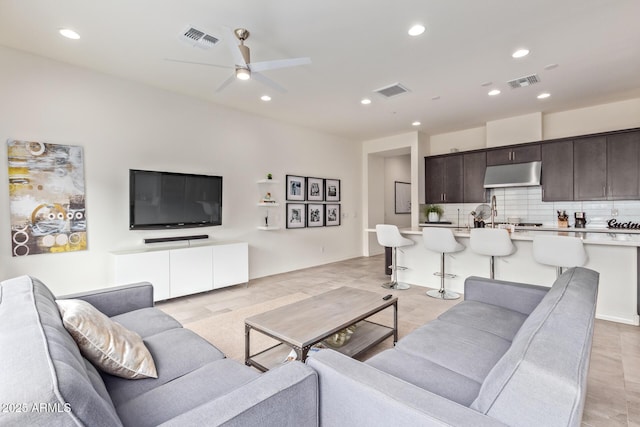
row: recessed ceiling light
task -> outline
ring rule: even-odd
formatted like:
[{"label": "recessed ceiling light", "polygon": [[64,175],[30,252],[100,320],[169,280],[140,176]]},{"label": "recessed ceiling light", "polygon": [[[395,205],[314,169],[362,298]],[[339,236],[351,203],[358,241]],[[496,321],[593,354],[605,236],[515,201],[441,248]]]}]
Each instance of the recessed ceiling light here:
[{"label": "recessed ceiling light", "polygon": [[80,35],[76,32],[70,29],[66,28],[61,28],[63,29],[59,29],[59,33],[63,36],[70,39],[76,40],[80,38]]},{"label": "recessed ceiling light", "polygon": [[367,98],[363,98],[360,102],[362,103],[360,104],[367,105],[371,104],[372,101],[371,100]]},{"label": "recessed ceiling light", "polygon": [[546,70],[551,70],[556,68],[560,65],[556,63],[552,63],[547,65],[543,68]]},{"label": "recessed ceiling light", "polygon": [[489,97],[490,96],[495,96],[501,93],[501,91],[497,89],[494,89],[488,92]]},{"label": "recessed ceiling light", "polygon": [[421,124],[421,122],[419,121],[414,121],[413,123],[412,121],[412,126],[420,126]]},{"label": "recessed ceiling light", "polygon": [[527,49],[518,49],[520,50],[516,50],[512,55],[513,58],[521,58],[526,56],[529,54],[529,50]]},{"label": "recessed ceiling light", "polygon": [[412,36],[417,36],[423,34],[425,30],[425,28],[424,26],[420,24],[417,24],[413,26],[408,30],[408,34]]},{"label": "recessed ceiling light", "polygon": [[260,98],[261,100],[266,102],[271,101],[272,98],[268,95],[264,95]]},{"label": "recessed ceiling light", "polygon": [[537,96],[538,99],[545,99],[551,96],[549,95],[551,94],[544,92],[546,93],[542,93]]}]

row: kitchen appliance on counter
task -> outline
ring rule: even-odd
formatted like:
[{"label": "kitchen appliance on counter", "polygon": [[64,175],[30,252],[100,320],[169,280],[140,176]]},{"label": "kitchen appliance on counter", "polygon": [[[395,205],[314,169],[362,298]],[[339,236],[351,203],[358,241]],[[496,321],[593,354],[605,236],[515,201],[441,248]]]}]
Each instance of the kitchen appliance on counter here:
[{"label": "kitchen appliance on counter", "polygon": [[585,212],[575,212],[574,216],[575,218],[575,223],[574,227],[577,228],[585,228],[587,220],[586,221],[586,216]]}]

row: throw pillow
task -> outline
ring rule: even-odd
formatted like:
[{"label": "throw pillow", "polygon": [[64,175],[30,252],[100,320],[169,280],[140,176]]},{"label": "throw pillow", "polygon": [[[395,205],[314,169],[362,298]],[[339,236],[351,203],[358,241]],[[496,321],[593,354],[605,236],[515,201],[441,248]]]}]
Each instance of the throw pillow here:
[{"label": "throw pillow", "polygon": [[97,367],[109,374],[128,379],[157,378],[157,371],[151,355],[138,334],[113,321],[86,301],[76,299],[56,300],[56,302],[62,315],[63,323],[76,342],[82,354]]}]

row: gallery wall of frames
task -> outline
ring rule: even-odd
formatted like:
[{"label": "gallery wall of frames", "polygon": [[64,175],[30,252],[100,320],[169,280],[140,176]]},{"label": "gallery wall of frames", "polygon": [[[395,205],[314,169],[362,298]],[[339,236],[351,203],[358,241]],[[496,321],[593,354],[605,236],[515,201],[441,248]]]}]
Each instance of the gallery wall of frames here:
[{"label": "gallery wall of frames", "polygon": [[307,177],[292,175],[286,175],[286,228],[291,229],[336,226],[340,225],[341,212],[340,205],[340,180],[323,178]]}]

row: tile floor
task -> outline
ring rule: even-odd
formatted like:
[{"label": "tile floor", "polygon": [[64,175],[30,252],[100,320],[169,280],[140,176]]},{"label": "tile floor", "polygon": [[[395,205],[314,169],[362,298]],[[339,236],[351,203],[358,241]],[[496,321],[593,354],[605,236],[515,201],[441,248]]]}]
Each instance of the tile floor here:
[{"label": "tile floor", "polygon": [[[358,258],[253,280],[246,286],[241,285],[158,303],[158,307],[185,323],[224,313],[298,292],[314,295],[342,286],[348,286],[366,289],[385,295],[392,292],[399,297],[399,336],[404,336],[417,327],[435,318],[441,313],[459,301],[441,301],[424,296],[426,288],[415,286],[408,290],[390,292],[379,285],[387,279],[383,271],[384,260],[382,256]],[[594,337],[588,381],[588,389],[582,426],[628,426],[640,427],[640,328],[597,319]],[[388,339],[362,358],[364,359],[392,345]],[[433,287],[439,287],[439,278],[434,276]],[[243,344],[243,338],[239,337],[238,342]]]}]

